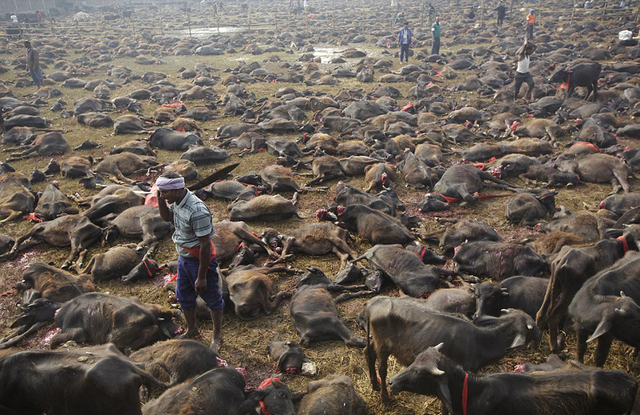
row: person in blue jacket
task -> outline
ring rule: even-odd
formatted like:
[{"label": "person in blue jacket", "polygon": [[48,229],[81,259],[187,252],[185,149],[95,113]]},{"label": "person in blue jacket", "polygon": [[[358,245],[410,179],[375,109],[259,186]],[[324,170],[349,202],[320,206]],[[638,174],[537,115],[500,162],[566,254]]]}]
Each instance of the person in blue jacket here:
[{"label": "person in blue jacket", "polygon": [[410,46],[412,42],[412,33],[408,26],[409,25],[407,21],[405,21],[403,27],[399,32],[398,39],[398,43],[400,46],[400,62],[402,62],[404,56],[405,62],[408,62]]}]

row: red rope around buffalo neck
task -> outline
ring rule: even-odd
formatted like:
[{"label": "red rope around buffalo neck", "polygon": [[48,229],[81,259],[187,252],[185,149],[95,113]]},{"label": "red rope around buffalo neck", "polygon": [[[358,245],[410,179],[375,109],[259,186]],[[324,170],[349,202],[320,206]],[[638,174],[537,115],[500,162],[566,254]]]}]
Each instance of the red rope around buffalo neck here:
[{"label": "red rope around buffalo neck", "polygon": [[465,377],[463,385],[462,398],[462,405],[463,415],[467,415],[467,409],[468,389],[468,384],[469,374],[465,372]]},{"label": "red rope around buffalo neck", "polygon": [[626,254],[629,248],[628,245],[628,243],[625,237],[623,236],[619,236],[617,239],[621,241],[623,246],[623,253]]},{"label": "red rope around buffalo neck", "polygon": [[[262,389],[267,388],[267,387],[272,385],[274,381],[277,382],[281,382],[280,379],[271,377],[266,379],[259,385],[258,389]],[[266,408],[265,402],[261,400],[258,402],[259,404],[263,415],[272,415]]]}]

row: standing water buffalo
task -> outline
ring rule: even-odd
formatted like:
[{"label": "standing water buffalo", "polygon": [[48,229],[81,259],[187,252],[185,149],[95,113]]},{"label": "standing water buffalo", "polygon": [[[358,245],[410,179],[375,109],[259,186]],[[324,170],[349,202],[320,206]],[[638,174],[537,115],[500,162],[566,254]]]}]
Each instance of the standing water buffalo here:
[{"label": "standing water buffalo", "polygon": [[588,91],[585,100],[587,100],[593,91],[593,97],[594,103],[597,98],[598,80],[600,76],[601,66],[598,62],[590,62],[588,63],[580,63],[574,66],[566,68],[561,68],[555,71],[550,78],[548,82],[552,83],[563,82],[567,87],[567,93],[566,98],[569,98],[572,94],[577,86],[587,87]]},{"label": "standing water buffalo", "polygon": [[621,371],[600,370],[566,371],[556,371],[533,374],[517,373],[497,373],[480,376],[469,375],[464,369],[440,352],[445,346],[441,343],[422,352],[408,368],[390,379],[391,392],[396,393],[404,390],[424,395],[436,396],[441,400],[444,410],[453,415],[471,414],[478,415],[510,415],[516,413],[526,415],[544,415],[552,413],[559,415],[622,415],[631,413],[638,386],[636,379]]},{"label": "standing water buffalo", "polygon": [[[468,370],[474,371],[503,357],[509,349],[523,346],[531,341],[539,341],[541,334],[531,317],[519,310],[505,310],[499,318],[490,317],[490,325],[477,326],[468,321],[453,316],[425,310],[423,306],[415,306],[415,300],[409,301],[403,298],[377,297],[368,302],[364,314],[365,321],[367,325],[367,347],[365,353],[367,359],[371,383],[374,390],[381,390],[383,403],[388,406],[389,400],[386,383],[388,357],[393,354],[400,364],[407,366],[425,349],[443,342],[448,346],[442,352]],[[375,363],[378,359],[379,365],[380,384],[376,378]]]}]

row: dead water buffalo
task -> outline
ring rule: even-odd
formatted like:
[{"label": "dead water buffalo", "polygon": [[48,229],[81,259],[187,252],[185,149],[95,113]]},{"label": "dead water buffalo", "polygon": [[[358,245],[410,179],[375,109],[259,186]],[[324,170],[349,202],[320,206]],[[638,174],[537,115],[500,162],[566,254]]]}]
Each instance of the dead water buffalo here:
[{"label": "dead water buffalo", "polygon": [[93,157],[89,156],[70,156],[62,162],[62,164],[60,167],[60,172],[63,178],[82,178],[91,177],[93,174],[91,165],[92,166],[94,162]]},{"label": "dead water buffalo", "polygon": [[606,209],[613,212],[617,215],[622,215],[632,208],[640,206],[640,193],[630,192],[632,193],[618,194],[614,194],[606,197],[599,205],[600,209]]},{"label": "dead water buffalo", "polygon": [[43,117],[31,115],[19,114],[5,120],[4,124],[6,129],[9,130],[16,127],[46,128],[48,127],[47,122]]},{"label": "dead water buffalo", "polygon": [[150,247],[158,241],[168,235],[172,227],[171,223],[164,221],[160,216],[158,209],[152,206],[143,205],[130,207],[118,215],[109,225],[105,232],[105,240],[111,240],[118,235],[126,238],[142,240],[138,245],[137,250]]},{"label": "dead water buffalo", "polygon": [[86,112],[88,113],[79,114],[77,117],[78,124],[87,125],[94,128],[111,127],[114,123],[112,118],[105,114],[94,112]]},{"label": "dead water buffalo", "polygon": [[26,214],[33,212],[36,204],[36,199],[29,187],[29,182],[26,177],[19,173],[6,173],[0,176],[0,217],[2,217],[1,223],[17,219]]},{"label": "dead water buffalo", "polygon": [[47,221],[57,218],[59,216],[67,214],[78,214],[78,209],[72,206],[66,195],[61,192],[55,184],[49,184],[39,198],[38,203],[34,211],[35,215],[42,220]]},{"label": "dead water buffalo", "polygon": [[277,361],[277,364],[279,372],[285,374],[299,374],[304,363],[309,361],[304,355],[298,343],[290,341],[279,341],[276,334],[276,340],[267,343],[267,351],[273,360]]},{"label": "dead water buffalo", "polygon": [[427,298],[424,304],[428,309],[435,311],[453,314],[461,314],[470,317],[476,312],[476,300],[472,294],[470,289],[460,288],[443,288],[435,291]]},{"label": "dead water buffalo", "polygon": [[70,246],[71,251],[61,268],[66,268],[70,266],[82,250],[86,249],[101,238],[103,233],[101,228],[95,225],[86,217],[79,215],[66,215],[47,222],[38,223],[26,234],[17,239],[12,249],[6,256],[13,257],[18,251],[23,243],[31,239],[27,245],[31,246],[43,241],[57,247],[63,247]]},{"label": "dead water buffalo", "polygon": [[[636,380],[624,372],[607,370],[557,371],[530,374],[526,373],[496,373],[471,377],[453,360],[439,353],[445,346],[441,344],[423,351],[408,368],[391,378],[390,385],[392,392],[408,391],[424,395],[437,396],[450,414],[502,415],[517,413],[525,415],[543,415],[551,413],[561,415],[570,415],[578,413],[586,415],[620,415],[631,413],[638,385]],[[467,385],[468,395],[464,395],[462,388],[453,385]]]},{"label": "dead water buffalo", "polygon": [[439,245],[444,255],[452,255],[456,247],[460,246],[463,242],[488,241],[500,242],[502,239],[493,228],[481,221],[474,221],[463,219],[458,221],[452,226],[447,226],[444,232],[439,239]]},{"label": "dead water buffalo", "polygon": [[22,280],[15,286],[21,291],[32,290],[31,298],[45,298],[59,303],[63,303],[84,293],[95,291],[95,287],[92,281],[85,275],[81,275],[77,277],[65,271],[43,263],[34,263],[29,265],[22,275]]},{"label": "dead water buffalo", "polygon": [[129,183],[134,183],[135,181],[126,177],[139,171],[143,171],[147,170],[151,167],[158,165],[158,163],[154,157],[146,156],[138,156],[137,154],[126,152],[123,153],[108,155],[96,166],[95,171],[100,174],[107,176],[112,180],[118,183],[126,182]]},{"label": "dead water buffalo", "polygon": [[362,257],[357,258],[352,262],[357,262],[363,259],[367,260],[373,268],[381,271],[391,279],[401,290],[404,294],[414,297],[427,297],[442,285],[442,277],[451,275],[451,272],[424,264],[418,255],[405,249],[400,245],[375,245],[366,252]]},{"label": "dead water buffalo", "polygon": [[554,83],[563,82],[567,87],[567,99],[571,96],[577,86],[587,87],[588,92],[584,99],[587,100],[593,91],[594,103],[597,98],[598,82],[601,70],[601,65],[596,62],[591,62],[589,63],[582,63],[564,68],[559,68],[553,73],[549,79],[549,83]]},{"label": "dead water buffalo", "polygon": [[358,347],[364,347],[365,343],[364,339],[354,336],[338,317],[338,311],[333,299],[327,289],[321,286],[305,285],[298,289],[291,300],[290,313],[295,329],[300,335],[300,344],[303,345],[318,341],[333,340],[343,340],[347,346]]},{"label": "dead water buffalo", "polygon": [[375,195],[365,192],[351,185],[339,182],[336,188],[336,194],[335,201],[338,206],[346,207],[359,204],[364,205],[376,210],[383,212],[395,217],[398,210],[405,210],[404,206],[393,190],[389,189],[381,192]]},{"label": "dead water buffalo", "polygon": [[207,410],[201,408],[215,408],[216,415],[251,415],[256,413],[256,409],[264,408],[263,412],[275,415],[295,415],[291,393],[286,385],[277,379],[271,378],[264,381],[259,389],[245,393],[245,381],[242,375],[234,369],[228,368],[219,368],[207,372],[192,380],[173,387],[165,392],[158,398],[146,404],[143,409],[143,415],[159,415],[200,414]]},{"label": "dead water buffalo", "polygon": [[116,246],[103,253],[95,254],[85,266],[83,263],[86,251],[82,252],[76,265],[76,269],[79,274],[90,274],[93,281],[98,282],[113,279],[120,278],[126,275],[135,267],[140,263],[140,257],[138,253],[135,249],[135,245],[129,245],[127,246]]},{"label": "dead water buffalo", "polygon": [[294,216],[298,216],[294,203],[290,200],[286,199],[279,195],[261,195],[248,201],[237,201],[229,206],[229,210],[230,220],[235,221],[246,221],[272,219],[286,219]]},{"label": "dead water buffalo", "polygon": [[161,340],[170,339],[176,334],[178,327],[173,321],[174,314],[173,310],[155,305],[145,304],[134,298],[123,298],[102,293],[87,293],[68,301],[60,308],[55,317],[55,323],[61,330],[51,338],[51,348],[55,349],[70,340],[80,343],[96,344],[112,343],[121,351],[138,349]]},{"label": "dead water buffalo", "polygon": [[155,390],[163,390],[167,387],[158,381],[121,353],[112,345],[106,346],[57,351],[34,350],[17,353],[0,359],[0,406],[4,413],[15,414],[65,413],[72,414],[118,415],[141,415],[139,390],[142,385]]},{"label": "dead water buffalo", "polygon": [[574,234],[581,238],[586,242],[594,242],[600,239],[600,225],[597,216],[587,212],[583,213],[571,214],[565,217],[553,220],[547,223],[543,223],[540,227],[540,232],[547,232],[560,231]]},{"label": "dead water buffalo", "polygon": [[212,238],[212,242],[215,247],[218,261],[222,263],[232,258],[237,253],[241,243],[256,245],[265,250],[270,257],[278,257],[278,254],[273,251],[262,239],[260,239],[246,223],[242,221],[228,221],[220,221],[214,224],[215,234]]},{"label": "dead water buffalo", "polygon": [[241,183],[235,180],[221,180],[223,181],[214,182],[209,188],[205,190],[207,196],[210,195],[216,198],[233,201],[240,200],[244,200],[246,201],[258,196],[258,188],[253,185],[249,185]]},{"label": "dead water buffalo", "polygon": [[262,313],[270,316],[279,304],[286,296],[286,292],[278,292],[272,301],[272,282],[268,274],[275,272],[282,272],[287,270],[284,268],[272,268],[266,267],[258,268],[251,265],[232,268],[225,278],[229,292],[230,299],[233,304],[236,315],[243,320],[252,320],[258,318]]},{"label": "dead water buffalo", "polygon": [[195,340],[183,339],[174,339],[156,343],[134,352],[128,357],[134,361],[143,365],[144,369],[161,382],[175,384],[180,383],[218,367],[217,355],[211,348]]},{"label": "dead water buffalo", "polygon": [[204,144],[202,140],[198,135],[191,132],[180,132],[167,128],[163,127],[155,130],[151,135],[149,139],[151,147],[174,151],[187,151],[191,145],[202,145]]},{"label": "dead water buffalo", "polygon": [[556,212],[555,199],[556,192],[543,191],[536,194],[529,192],[523,192],[517,193],[509,199],[505,206],[505,217],[512,223],[522,226],[534,226],[548,215],[552,215]]},{"label": "dead water buffalo", "polygon": [[[474,371],[503,357],[509,349],[523,346],[532,341],[539,341],[541,336],[532,318],[522,311],[510,309],[503,312],[499,318],[488,317],[490,324],[477,326],[466,320],[453,316],[427,310],[415,305],[416,300],[410,301],[406,299],[379,296],[369,301],[364,310],[368,339],[365,355],[368,365],[371,384],[374,390],[381,390],[382,402],[388,406],[389,400],[386,382],[388,357],[392,354],[401,365],[409,366],[423,350],[443,342],[447,345],[442,352],[468,370]],[[376,380],[375,361],[379,362],[380,383]]]},{"label": "dead water buffalo", "polygon": [[145,123],[139,118],[133,115],[124,115],[119,117],[114,120],[114,134],[141,134],[149,132],[145,128]]},{"label": "dead water buffalo", "polygon": [[587,280],[602,270],[611,266],[625,254],[624,243],[620,240],[603,239],[594,244],[578,247],[567,246],[561,250],[551,265],[551,277],[543,301],[536,317],[538,327],[542,329],[549,328],[550,340],[550,345],[554,353],[559,352],[560,346],[557,341],[559,329],[567,316],[568,308],[575,295]]},{"label": "dead water buffalo", "polygon": [[[471,165],[463,164],[450,166],[434,187],[434,192],[427,195],[420,205],[420,210],[424,212],[435,210],[442,210],[442,204],[460,201],[463,205],[475,201],[479,199],[478,192],[484,187],[492,187],[514,191],[515,187],[500,179],[495,178],[489,173],[481,170]],[[487,181],[491,183],[484,183]]]},{"label": "dead water buffalo", "polygon": [[416,239],[407,228],[400,221],[393,217],[382,212],[363,205],[356,204],[346,207],[338,216],[341,226],[367,240],[374,244],[400,244],[404,245]]},{"label": "dead water buffalo", "polygon": [[501,281],[515,275],[521,275],[532,276],[548,269],[548,264],[544,259],[529,247],[517,244],[504,242],[479,241],[463,243],[453,257],[459,272],[468,273],[477,276]]},{"label": "dead water buffalo", "polygon": [[484,315],[499,316],[502,309],[512,308],[522,310],[534,319],[542,304],[549,280],[545,278],[541,278],[517,276],[508,278],[497,284],[489,282],[485,282],[475,285],[472,290],[476,298],[477,308],[474,318]]},{"label": "dead water buffalo", "polygon": [[266,229],[261,236],[264,242],[269,245],[273,244],[278,245],[281,240],[285,240],[280,257],[285,259],[289,252],[316,256],[330,253],[334,253],[341,260],[341,268],[344,268],[349,257],[353,259],[357,256],[356,252],[350,248],[346,242],[348,235],[347,231],[331,223],[317,223],[306,225],[298,229],[292,231],[285,235],[279,233],[273,229]]},{"label": "dead water buffalo", "polygon": [[224,150],[218,147],[196,146],[192,146],[191,148],[181,155],[180,159],[192,161],[197,166],[199,166],[216,163],[226,160],[230,155]]},{"label": "dead water buffalo", "polygon": [[93,112],[107,111],[113,109],[113,105],[110,101],[89,97],[84,97],[74,102],[74,115],[77,116],[84,113]]},{"label": "dead water buffalo", "polygon": [[32,142],[24,143],[27,148],[21,147],[7,150],[24,150],[20,152],[11,153],[11,157],[6,160],[9,162],[21,160],[41,156],[49,156],[58,154],[62,154],[68,151],[69,146],[65,137],[60,132],[51,132],[35,136]]},{"label": "dead water buffalo", "polygon": [[612,341],[616,338],[633,347],[640,348],[640,332],[634,328],[640,326],[640,308],[636,301],[640,302],[640,287],[637,276],[640,269],[640,254],[633,251],[609,268],[602,271],[586,282],[576,294],[571,303],[568,310],[578,336],[577,355],[579,361],[583,362],[587,347],[587,343],[597,339],[598,343],[594,358],[596,366],[603,366],[607,358]]},{"label": "dead water buffalo", "polygon": [[561,171],[577,173],[582,181],[593,183],[603,183],[610,182],[613,186],[613,193],[617,193],[621,187],[627,194],[630,190],[628,179],[629,176],[635,177],[632,171],[624,162],[613,156],[607,154],[595,153],[573,160],[562,161],[558,164]]},{"label": "dead water buffalo", "polygon": [[363,415],[367,413],[367,405],[361,396],[356,392],[351,379],[349,376],[334,374],[320,380],[307,383],[307,392],[302,401],[297,415],[320,415],[324,414],[341,415]]},{"label": "dead water buffalo", "polygon": [[110,185],[104,189],[92,198],[91,205],[86,211],[82,212],[82,215],[87,217],[92,221],[98,221],[102,218],[110,214],[118,214],[131,207],[144,204],[144,198],[133,190],[121,185]]}]

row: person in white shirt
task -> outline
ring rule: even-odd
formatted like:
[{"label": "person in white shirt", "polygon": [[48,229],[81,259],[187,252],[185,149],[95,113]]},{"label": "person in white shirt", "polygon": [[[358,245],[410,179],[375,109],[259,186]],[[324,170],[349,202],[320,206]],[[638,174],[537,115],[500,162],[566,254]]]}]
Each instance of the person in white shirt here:
[{"label": "person in white shirt", "polygon": [[18,26],[18,22],[19,23],[17,15],[15,13],[10,16],[12,23],[13,26]]},{"label": "person in white shirt", "polygon": [[534,81],[529,71],[530,60],[530,56],[535,50],[537,46],[529,42],[526,37],[523,44],[516,53],[518,58],[515,79],[515,88],[514,101],[517,100],[518,94],[522,84],[526,82],[528,85],[528,89],[525,95],[525,99],[531,99],[534,86]]}]

